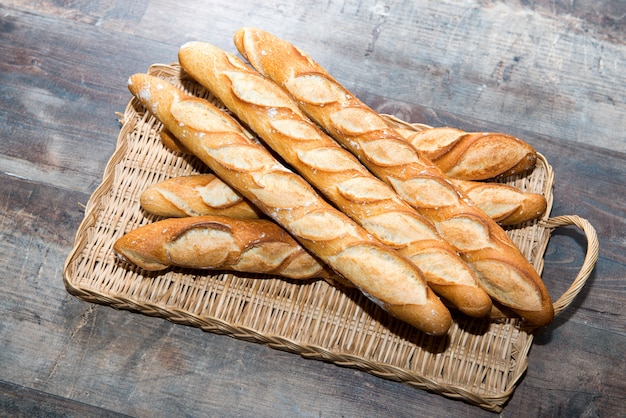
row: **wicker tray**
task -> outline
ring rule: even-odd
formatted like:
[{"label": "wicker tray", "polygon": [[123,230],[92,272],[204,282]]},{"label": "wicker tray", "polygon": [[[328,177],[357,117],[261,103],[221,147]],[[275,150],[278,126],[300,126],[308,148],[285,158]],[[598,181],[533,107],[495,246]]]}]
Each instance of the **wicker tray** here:
[{"label": "wicker tray", "polygon": [[[147,186],[170,177],[207,171],[206,167],[193,157],[177,154],[166,149],[159,140],[160,123],[146,112],[137,100],[131,99],[124,113],[116,150],[106,167],[102,183],[89,199],[84,219],[77,232],[74,246],[64,265],[63,276],[67,291],[83,300],[162,317],[174,322],[295,353],[309,359],[321,360],[366,371],[375,375],[465,401],[493,411],[502,409],[528,365],[527,356],[534,337],[514,319],[494,323],[456,316],[447,337],[430,337],[388,316],[356,290],[338,290],[322,280],[303,283],[270,277],[177,269],[154,273],[120,264],[113,255],[113,242],[125,233],[139,226],[157,220],[140,209],[138,196]],[[576,216],[548,218],[552,202],[553,171],[542,155],[536,168],[529,176],[511,180],[510,184],[547,196],[549,209],[544,219],[507,232],[538,271],[542,271],[544,254],[552,229],[573,224],[584,230],[588,241],[588,250],[581,270],[569,289],[554,303],[557,314],[567,307],[583,286],[597,260],[597,239],[594,229],[587,221]],[[178,65],[155,65],[149,68],[149,73],[169,80],[200,96],[210,97],[203,89],[182,74]],[[422,125],[408,125],[420,130]]]}]

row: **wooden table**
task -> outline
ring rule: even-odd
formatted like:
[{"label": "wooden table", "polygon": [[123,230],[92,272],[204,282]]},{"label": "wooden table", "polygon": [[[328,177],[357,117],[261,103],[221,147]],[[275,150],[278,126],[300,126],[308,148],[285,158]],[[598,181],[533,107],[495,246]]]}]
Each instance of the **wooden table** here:
[{"label": "wooden table", "polygon": [[[597,266],[577,299],[533,342],[527,372],[501,415],[509,417],[546,416],[624,416],[626,363],[626,238],[626,3],[616,0],[574,2],[556,1],[327,1],[225,1],[166,2],[161,0],[68,2],[4,0],[0,4],[0,372],[0,416],[150,416],[373,416],[486,417],[494,415],[477,407],[351,369],[320,362],[156,318],[84,302],[67,293],[61,272],[89,197],[100,182],[104,167],[114,150],[119,129],[118,116],[130,98],[125,82],[130,74],[145,71],[150,64],[175,62],[178,47],[190,39],[207,41],[234,52],[231,36],[240,26],[256,26],[269,30],[305,49],[359,97],[380,112],[392,113],[408,121],[511,133],[525,139],[546,156],[556,172],[552,215],[576,214],[590,221],[598,232],[601,249]],[[579,270],[585,250],[585,238],[576,228],[563,228],[550,239],[543,276],[554,294],[562,293]]]}]

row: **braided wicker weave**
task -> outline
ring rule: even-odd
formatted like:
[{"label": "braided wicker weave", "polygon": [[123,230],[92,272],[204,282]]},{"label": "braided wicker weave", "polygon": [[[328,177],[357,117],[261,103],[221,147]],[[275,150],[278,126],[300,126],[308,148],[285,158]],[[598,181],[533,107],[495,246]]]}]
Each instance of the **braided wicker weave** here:
[{"label": "braided wicker weave", "polygon": [[[139,226],[157,220],[139,209],[139,194],[148,186],[167,178],[206,171],[205,167],[193,157],[168,151],[160,142],[159,133],[161,125],[141,107],[137,100],[131,99],[124,113],[116,150],[106,167],[102,183],[92,195],[86,207],[85,217],[77,232],[74,246],[65,263],[63,274],[66,287],[70,293],[84,300],[165,318],[173,322],[198,327],[206,331],[263,344],[308,358],[360,369],[375,375],[471,403],[492,411],[501,411],[527,367],[527,356],[534,338],[514,319],[491,323],[457,315],[447,337],[430,337],[388,316],[355,289],[336,289],[323,280],[301,283],[270,277],[174,269],[152,273],[121,263],[115,258],[112,248],[114,241],[125,233]],[[544,157],[540,156],[536,169],[528,176],[513,179],[508,183],[529,191],[543,193],[548,200],[548,210],[544,218],[506,231],[540,274],[543,268],[543,257],[551,231],[561,226],[576,225],[585,232],[588,242],[587,253],[580,272],[570,287],[554,304],[557,314],[566,308],[584,285],[597,259],[598,250],[596,232],[587,221],[575,216],[548,218],[552,202],[553,171]],[[152,65],[148,73],[173,81],[193,94],[211,98],[205,91],[182,74],[178,65]]]}]

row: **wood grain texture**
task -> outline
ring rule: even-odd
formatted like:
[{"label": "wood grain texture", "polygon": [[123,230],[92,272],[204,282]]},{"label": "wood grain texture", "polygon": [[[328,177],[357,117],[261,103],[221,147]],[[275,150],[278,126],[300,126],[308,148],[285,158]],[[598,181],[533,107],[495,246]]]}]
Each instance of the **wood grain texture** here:
[{"label": "wood grain texture", "polygon": [[[381,112],[393,114],[408,121],[511,133],[528,141],[547,157],[556,172],[553,215],[577,214],[589,220],[597,229],[601,249],[598,264],[580,295],[532,345],[527,372],[501,415],[505,417],[618,416],[623,413],[626,365],[626,285],[623,278],[626,267],[626,150],[622,127],[626,125],[625,30],[626,5],[619,0],[549,1],[372,1],[228,1],[187,2],[185,7],[160,0],[63,2],[7,0],[0,5],[0,332],[0,415],[63,416],[124,414],[134,416],[368,416],[493,417],[493,413],[358,371],[316,361],[154,318],[80,301],[66,293],[60,273],[89,196],[100,181],[106,163],[114,149],[119,126],[115,112],[122,112],[131,96],[126,89],[127,76],[157,62],[174,62],[179,45],[189,40],[205,40],[233,52],[232,33],[243,25],[268,28],[307,50],[365,102]],[[573,227],[557,230],[549,243],[543,277],[555,296],[566,289],[581,265],[586,243],[582,234]]]},{"label": "wood grain texture", "polygon": [[52,418],[55,417],[71,417],[88,416],[94,418],[117,418],[128,417],[128,415],[114,413],[109,410],[103,409],[79,402],[73,401],[66,398],[51,395],[47,393],[24,387],[0,381],[0,415],[15,418],[39,417],[44,416]]},{"label": "wood grain texture", "polygon": [[[102,168],[114,150],[116,137],[120,126],[116,112],[123,111],[128,99],[124,86],[128,76],[122,68],[145,70],[145,64],[136,60],[135,51],[141,48],[142,40],[123,37],[113,32],[105,32],[79,22],[65,21],[59,27],[57,18],[47,16],[41,17],[0,6],[3,50],[8,58],[0,62],[0,78],[3,99],[0,103],[0,118],[3,122],[3,139],[0,143],[0,152],[4,157],[0,163],[1,171],[59,186],[71,184],[83,191],[92,191],[100,181]],[[156,60],[158,56],[168,55],[161,46],[155,46],[146,58]],[[169,55],[176,51],[171,46]],[[85,31],[86,27],[94,30]]]}]

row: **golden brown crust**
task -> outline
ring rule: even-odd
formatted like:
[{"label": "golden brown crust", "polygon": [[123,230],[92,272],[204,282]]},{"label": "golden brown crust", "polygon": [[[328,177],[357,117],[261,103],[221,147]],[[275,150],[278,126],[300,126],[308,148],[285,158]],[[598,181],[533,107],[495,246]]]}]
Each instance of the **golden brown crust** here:
[{"label": "golden brown crust", "polygon": [[525,192],[515,187],[506,184],[486,182],[477,182],[471,181],[453,180],[453,183],[469,197],[483,211],[495,221],[501,225],[507,226],[514,225],[537,219],[544,215],[547,209],[547,200],[542,194]]},{"label": "golden brown crust", "polygon": [[462,254],[475,270],[482,285],[495,300],[507,296],[502,302],[514,305],[517,312],[532,326],[542,326],[552,321],[554,312],[547,289],[534,269],[499,226],[483,212],[436,167],[420,156],[413,146],[387,124],[383,118],[359,100],[309,57],[289,43],[261,30],[245,28],[235,34],[235,44],[240,52],[257,70],[283,87],[291,94],[304,112],[354,154],[377,176],[392,186],[399,195],[435,224],[439,233]]},{"label": "golden brown crust", "polygon": [[[402,200],[388,185],[373,175],[351,154],[304,116],[294,101],[278,86],[247,66],[236,57],[207,44],[195,43],[181,49],[181,63],[191,76],[210,90],[241,120],[261,137],[264,143],[268,145],[343,212],[352,218],[375,237],[411,260],[422,270],[428,282],[438,285],[430,288],[444,290],[446,299],[461,311],[473,316],[484,316],[491,310],[491,301],[488,295],[478,284],[471,268],[462,260],[451,246],[440,237],[433,225]],[[202,67],[198,70],[197,63],[206,63],[208,68]]]},{"label": "golden brown crust", "polygon": [[225,216],[242,219],[255,219],[260,217],[261,213],[238,193],[233,190],[213,174],[200,174],[177,177],[165,180],[146,188],[140,195],[140,203],[143,209],[152,214],[164,217],[177,217],[211,215]]},{"label": "golden brown crust", "polygon": [[[421,272],[408,261],[375,239],[345,215],[323,200],[306,181],[283,166],[265,148],[248,138],[242,127],[231,117],[205,100],[189,96],[165,81],[143,74],[138,74],[130,78],[129,89],[186,147],[218,176],[291,234],[307,249],[383,307],[399,305],[416,305],[425,310],[434,310],[438,319],[411,317],[411,325],[427,333],[436,334],[446,332],[451,322],[451,316],[443,304],[427,286]],[[207,71],[208,61],[197,62],[197,71]],[[182,54],[178,57],[184,66],[185,58]]]},{"label": "golden brown crust", "polygon": [[537,156],[533,147],[527,143],[513,136],[500,133],[486,132],[466,132],[458,129],[447,127],[441,127],[415,131],[405,130],[397,131],[406,139],[426,158],[430,160],[450,178],[465,180],[483,180],[525,173],[533,169],[535,165]]},{"label": "golden brown crust", "polygon": [[268,220],[242,220],[217,216],[201,216],[195,217],[165,219],[138,228],[127,233],[114,243],[114,250],[119,257],[146,270],[162,270],[172,266],[191,268],[260,273],[276,275],[295,279],[326,278],[331,276],[331,272],[314,258],[280,227]]}]

